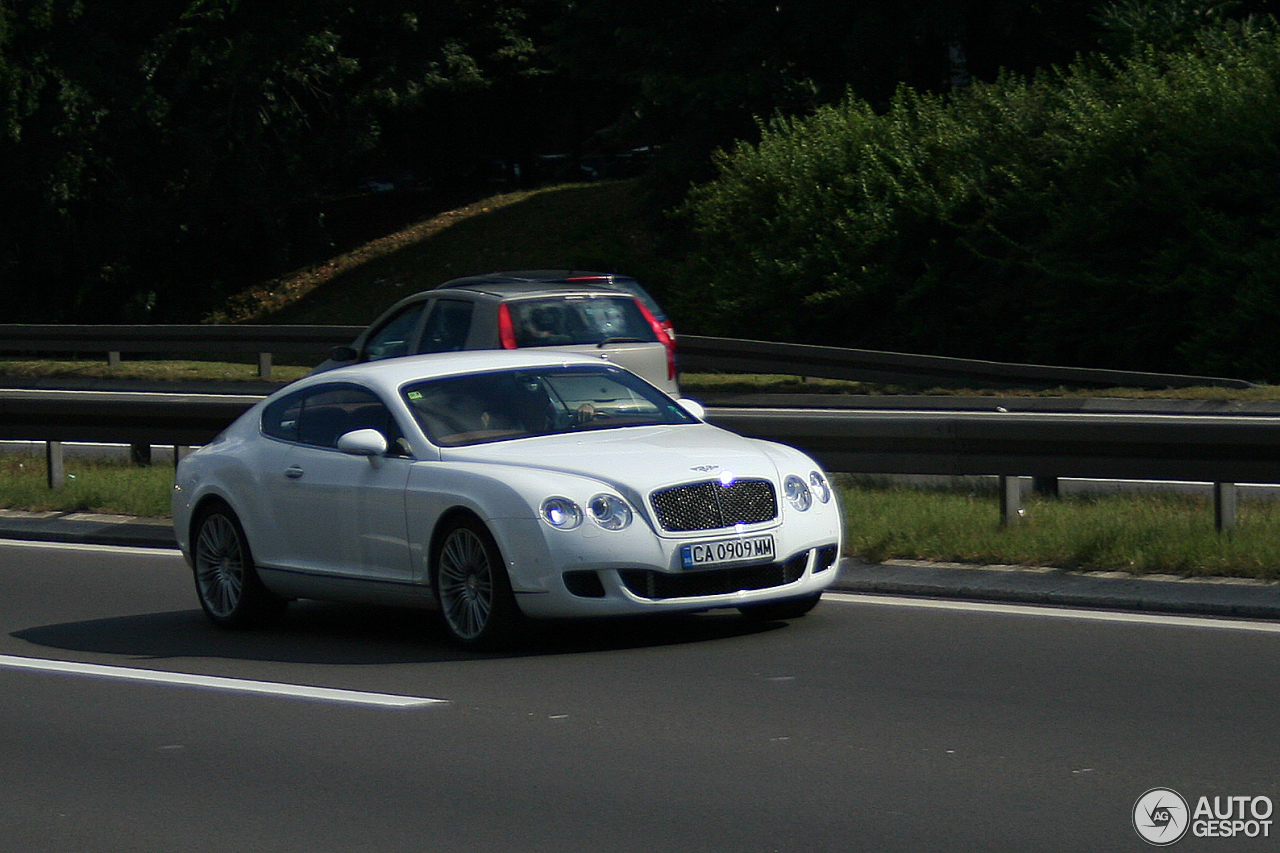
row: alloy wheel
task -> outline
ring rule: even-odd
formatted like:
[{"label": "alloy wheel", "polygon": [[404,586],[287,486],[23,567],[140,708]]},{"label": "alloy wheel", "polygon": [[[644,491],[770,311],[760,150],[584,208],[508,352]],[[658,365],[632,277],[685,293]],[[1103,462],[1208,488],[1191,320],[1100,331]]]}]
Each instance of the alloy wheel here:
[{"label": "alloy wheel", "polygon": [[485,543],[476,532],[467,527],[459,527],[449,533],[442,546],[438,569],[438,591],[445,618],[452,632],[461,640],[474,640],[480,637],[490,625],[495,604],[494,569]]},{"label": "alloy wheel", "polygon": [[200,526],[194,553],[194,567],[198,592],[202,603],[213,618],[226,620],[233,617],[241,603],[247,576],[244,546],[235,525],[224,513],[216,512],[209,515]]}]

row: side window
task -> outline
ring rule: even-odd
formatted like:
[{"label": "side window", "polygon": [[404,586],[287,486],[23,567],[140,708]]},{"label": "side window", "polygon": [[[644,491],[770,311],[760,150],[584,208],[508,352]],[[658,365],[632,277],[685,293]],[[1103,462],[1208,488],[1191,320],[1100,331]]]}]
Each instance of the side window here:
[{"label": "side window", "polygon": [[407,306],[393,316],[365,340],[363,358],[370,361],[406,355],[409,351],[410,339],[427,304],[424,300]]},{"label": "side window", "polygon": [[366,389],[350,385],[318,387],[290,395],[266,407],[263,416],[262,428],[264,433],[275,438],[326,448],[336,447],[339,436],[356,429],[373,428],[382,433],[392,448],[403,435],[390,412],[377,396]]},{"label": "side window", "polygon": [[422,353],[430,353],[463,350],[471,327],[473,303],[454,299],[437,299],[427,319],[418,351]]}]

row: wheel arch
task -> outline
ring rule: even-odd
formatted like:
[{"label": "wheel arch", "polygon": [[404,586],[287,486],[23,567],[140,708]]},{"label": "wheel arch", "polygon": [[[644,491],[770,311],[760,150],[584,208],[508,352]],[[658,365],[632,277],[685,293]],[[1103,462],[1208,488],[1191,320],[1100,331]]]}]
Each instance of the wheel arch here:
[{"label": "wheel arch", "polygon": [[224,509],[234,516],[245,538],[245,545],[256,559],[256,551],[253,546],[257,539],[257,530],[251,530],[252,524],[246,524],[246,515],[233,499],[219,489],[209,489],[196,497],[192,502],[191,507],[185,518],[185,539],[188,544],[188,550],[193,549],[198,525],[209,512],[217,508]]},{"label": "wheel arch", "polygon": [[491,527],[474,509],[463,505],[455,505],[440,514],[432,531],[427,552],[426,571],[426,578],[429,588],[434,589],[435,585],[438,558],[445,533],[461,520],[473,521],[485,530],[498,548],[499,554],[504,554]]},{"label": "wheel arch", "polygon": [[211,491],[200,496],[193,505],[187,519],[187,534],[190,539],[194,539],[197,526],[205,515],[217,507],[222,507],[235,515],[237,519],[241,519],[241,515],[232,504],[230,500],[220,493]]}]

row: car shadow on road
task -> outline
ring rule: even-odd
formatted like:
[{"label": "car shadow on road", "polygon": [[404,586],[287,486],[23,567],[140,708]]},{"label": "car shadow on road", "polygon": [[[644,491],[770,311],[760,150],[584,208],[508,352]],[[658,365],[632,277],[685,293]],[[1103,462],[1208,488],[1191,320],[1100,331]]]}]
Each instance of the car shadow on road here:
[{"label": "car shadow on road", "polygon": [[267,625],[249,630],[227,631],[212,627],[198,609],[106,618],[33,627],[11,633],[13,637],[49,649],[126,657],[130,663],[191,658],[227,659],[285,663],[345,665],[381,665],[578,654],[718,641],[754,635],[784,627],[783,623],[756,622],[728,612],[603,620],[548,621],[532,623],[508,649],[491,652],[472,652],[452,646],[434,613],[415,610],[309,602],[294,602],[287,612]]}]

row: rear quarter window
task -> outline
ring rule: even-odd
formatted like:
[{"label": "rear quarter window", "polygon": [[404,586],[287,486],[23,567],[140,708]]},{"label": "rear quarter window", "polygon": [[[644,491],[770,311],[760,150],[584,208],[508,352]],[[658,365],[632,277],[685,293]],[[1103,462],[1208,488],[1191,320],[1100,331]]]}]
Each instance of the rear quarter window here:
[{"label": "rear quarter window", "polygon": [[266,406],[263,412],[261,427],[263,433],[269,436],[287,441],[297,441],[299,424],[304,394],[300,393],[284,397]]},{"label": "rear quarter window", "polygon": [[402,435],[388,408],[369,390],[355,386],[316,386],[282,398],[265,407],[262,417],[262,432],[271,437],[287,441],[329,448],[335,447],[340,436],[353,430],[370,428],[379,430],[391,445]]}]

